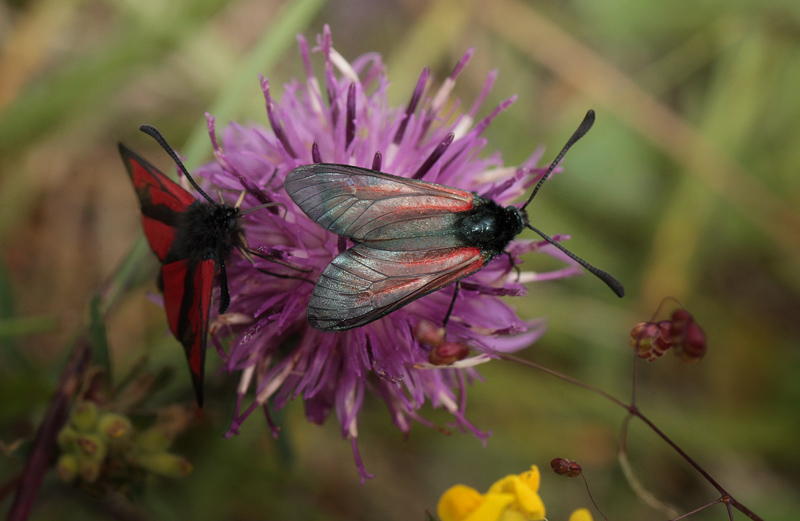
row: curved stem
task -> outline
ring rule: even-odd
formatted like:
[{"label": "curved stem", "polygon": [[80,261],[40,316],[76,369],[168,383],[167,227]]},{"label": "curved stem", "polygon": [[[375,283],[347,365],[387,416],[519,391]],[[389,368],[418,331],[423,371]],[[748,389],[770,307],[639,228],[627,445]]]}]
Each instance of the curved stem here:
[{"label": "curved stem", "polygon": [[719,483],[711,476],[683,450],[665,434],[654,424],[636,408],[633,406],[630,412],[645,423],[660,437],[677,452],[693,467],[724,497],[729,495]]},{"label": "curved stem", "polygon": [[591,501],[595,508],[605,521],[608,521],[608,519],[602,511],[595,500],[592,494],[585,475],[581,472],[581,477],[583,480],[588,494]]},{"label": "curved stem", "polygon": [[[762,518],[736,500],[706,471],[652,422],[640,412],[635,402],[629,405],[604,391],[574,378],[531,361],[523,359],[513,355],[495,352],[494,355],[501,359],[518,363],[538,370],[590,391],[603,397],[626,410],[629,414],[638,418],[642,421],[671,447],[709,482],[721,495],[719,502],[725,503],[729,510],[732,506],[754,521],[763,521]],[[635,391],[633,397],[635,401]]]},{"label": "curved stem", "polygon": [[678,517],[672,519],[669,521],[678,521],[686,518],[696,513],[712,506],[723,501],[722,498],[719,498],[707,504],[697,508]]},{"label": "curved stem", "polygon": [[568,382],[579,387],[583,388],[600,395],[621,407],[629,410],[629,406],[619,399],[600,389],[561,373],[531,361],[520,358],[516,356],[504,353],[498,353],[496,352],[492,354],[503,360],[512,361],[538,370]]}]

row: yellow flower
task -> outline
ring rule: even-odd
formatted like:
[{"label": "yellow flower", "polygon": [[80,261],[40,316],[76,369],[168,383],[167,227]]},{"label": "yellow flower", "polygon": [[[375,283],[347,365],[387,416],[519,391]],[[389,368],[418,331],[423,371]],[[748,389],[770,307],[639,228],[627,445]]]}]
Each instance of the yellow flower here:
[{"label": "yellow flower", "polygon": [[589,511],[585,508],[581,508],[574,511],[570,516],[569,521],[594,521]]},{"label": "yellow flower", "polygon": [[[544,519],[545,507],[538,493],[540,478],[538,467],[532,465],[531,470],[518,475],[509,475],[493,484],[486,494],[481,494],[474,489],[465,485],[456,485],[447,490],[440,499],[437,510],[440,521],[538,521]],[[570,521],[585,521],[580,518]]]}]

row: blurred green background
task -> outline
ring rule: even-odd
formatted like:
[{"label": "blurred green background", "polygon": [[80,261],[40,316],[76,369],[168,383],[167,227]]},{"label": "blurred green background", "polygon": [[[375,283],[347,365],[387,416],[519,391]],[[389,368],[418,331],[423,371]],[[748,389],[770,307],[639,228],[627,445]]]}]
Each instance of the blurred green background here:
[{"label": "blurred green background", "polygon": [[[631,383],[630,328],[650,318],[665,296],[677,297],[693,314],[709,336],[709,352],[701,364],[685,367],[672,354],[640,371],[640,407],[740,501],[768,520],[796,520],[800,499],[800,196],[800,3],[786,0],[561,1],[347,0],[341,2],[250,0],[16,0],[0,4],[0,440],[0,512],[11,505],[7,485],[23,465],[10,446],[31,437],[41,419],[73,339],[85,320],[91,295],[113,274],[141,234],[138,207],[115,146],[121,140],[170,173],[169,158],[136,127],[153,123],[194,166],[210,158],[203,113],[208,110],[226,120],[267,123],[257,73],[270,77],[274,88],[303,73],[293,36],[301,31],[312,43],[325,22],[331,25],[335,48],[348,59],[377,50],[388,63],[392,102],[404,105],[424,65],[441,81],[469,46],[476,56],[457,82],[456,95],[471,104],[490,69],[499,69],[499,79],[481,114],[516,92],[520,100],[489,127],[487,152],[501,151],[507,165],[517,164],[542,143],[550,160],[590,107],[597,111],[596,127],[568,154],[564,173],[549,183],[529,210],[534,224],[548,233],[571,233],[568,248],[623,280],[629,295],[620,301],[591,276],[531,286],[528,297],[513,300],[523,317],[547,316],[550,332],[523,355],[628,399]],[[134,503],[94,499],[47,475],[31,519],[300,519],[419,520],[450,484],[464,483],[482,490],[499,478],[538,463],[544,474],[541,492],[551,520],[566,520],[573,508],[590,505],[582,484],[547,473],[549,459],[561,456],[581,461],[599,504],[612,519],[667,519],[643,504],[626,483],[616,458],[623,411],[598,397],[522,366],[499,362],[480,368],[487,381],[469,388],[469,419],[493,434],[486,449],[470,435],[444,435],[416,425],[407,440],[393,427],[382,403],[369,397],[361,419],[359,440],[366,467],[377,476],[361,487],[347,441],[341,440],[335,419],[322,427],[308,425],[297,402],[282,413],[283,437],[274,442],[262,418],[249,419],[238,438],[223,439],[233,402],[236,376],[213,373],[218,361],[211,355],[205,415],[173,448],[192,460],[196,471],[183,480],[152,479]],[[167,335],[163,311],[147,300],[156,262],[148,257],[140,267],[145,284],[128,290],[107,323],[115,368],[121,374],[146,352],[153,367],[175,366],[178,377],[158,402],[192,401],[180,347]],[[712,488],[639,422],[630,431],[630,460],[648,490],[685,512],[717,498]],[[692,516],[692,520],[727,520],[723,506]],[[446,414],[428,409],[422,413],[442,425]]]}]

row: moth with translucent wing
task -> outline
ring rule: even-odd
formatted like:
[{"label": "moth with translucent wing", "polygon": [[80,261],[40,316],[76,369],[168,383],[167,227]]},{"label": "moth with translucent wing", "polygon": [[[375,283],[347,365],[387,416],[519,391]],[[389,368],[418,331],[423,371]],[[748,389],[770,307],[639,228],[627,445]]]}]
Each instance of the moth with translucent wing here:
[{"label": "moth with translucent wing", "polygon": [[594,121],[594,111],[589,111],[582,123],[550,166],[522,208],[501,206],[492,200],[464,190],[347,165],[319,163],[298,167],[287,175],[285,186],[288,195],[312,220],[330,232],[353,240],[355,245],[335,257],[320,275],[310,299],[307,314],[310,326],[323,331],[341,331],[365,325],[386,315],[421,297],[457,281],[483,268],[495,257],[527,226],[601,279],[620,297],[624,295],[624,288],[613,276],[586,263],[531,225],[525,209],[569,148],[590,129]]}]

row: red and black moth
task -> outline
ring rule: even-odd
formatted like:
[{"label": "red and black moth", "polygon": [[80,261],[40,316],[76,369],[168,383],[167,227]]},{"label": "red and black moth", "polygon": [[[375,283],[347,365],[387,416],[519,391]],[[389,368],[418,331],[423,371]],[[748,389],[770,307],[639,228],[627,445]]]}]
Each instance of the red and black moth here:
[{"label": "red and black moth", "polygon": [[149,125],[142,125],[140,129],[154,138],[167,151],[189,181],[205,200],[198,199],[166,176],[150,163],[120,143],[119,148],[122,159],[133,182],[141,207],[144,232],[150,246],[162,264],[158,285],[163,293],[165,310],[171,331],[183,346],[187,358],[198,405],[202,406],[205,357],[210,308],[215,273],[219,272],[221,289],[219,307],[220,315],[226,311],[230,303],[225,266],[225,261],[234,248],[246,250],[246,243],[238,219],[243,214],[238,207],[215,202],[194,181],[173,150],[157,130]]},{"label": "red and black moth", "polygon": [[335,257],[321,273],[310,298],[307,314],[310,326],[322,331],[343,331],[370,323],[425,295],[451,284],[483,268],[495,257],[502,253],[511,241],[526,227],[531,229],[601,279],[621,298],[625,293],[622,284],[611,275],[588,264],[530,224],[525,209],[570,147],[591,129],[595,116],[590,110],[581,124],[555,159],[522,207],[502,207],[492,200],[464,190],[347,165],[317,163],[298,167],[288,174],[284,185],[288,195],[316,223],[335,234],[352,239],[356,244]]}]

